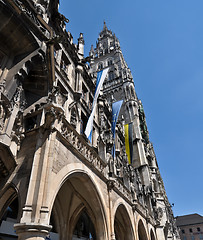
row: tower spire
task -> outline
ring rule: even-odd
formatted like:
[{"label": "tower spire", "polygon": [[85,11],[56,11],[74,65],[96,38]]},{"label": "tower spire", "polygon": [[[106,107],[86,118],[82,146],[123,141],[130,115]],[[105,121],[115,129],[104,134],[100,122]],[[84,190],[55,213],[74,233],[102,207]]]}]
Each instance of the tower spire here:
[{"label": "tower spire", "polygon": [[108,29],[106,25],[106,21],[104,19],[103,31],[109,30]]}]

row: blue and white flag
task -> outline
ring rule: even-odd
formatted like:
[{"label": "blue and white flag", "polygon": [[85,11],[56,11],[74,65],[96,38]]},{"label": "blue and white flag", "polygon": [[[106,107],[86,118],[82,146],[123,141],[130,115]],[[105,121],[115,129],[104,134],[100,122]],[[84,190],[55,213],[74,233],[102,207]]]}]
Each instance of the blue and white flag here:
[{"label": "blue and white flag", "polygon": [[97,79],[95,92],[92,107],[92,111],[88,120],[87,125],[85,130],[85,134],[91,143],[92,143],[92,139],[93,123],[94,117],[96,109],[97,101],[98,95],[99,97],[100,90],[102,86],[108,71],[108,68],[102,70],[97,73]]},{"label": "blue and white flag", "polygon": [[[120,110],[121,106],[122,106],[123,100],[122,100],[112,103],[112,121],[111,128],[113,135],[113,139],[115,139],[115,131],[116,125]],[[115,143],[112,150],[112,155],[114,159],[115,156]]]}]

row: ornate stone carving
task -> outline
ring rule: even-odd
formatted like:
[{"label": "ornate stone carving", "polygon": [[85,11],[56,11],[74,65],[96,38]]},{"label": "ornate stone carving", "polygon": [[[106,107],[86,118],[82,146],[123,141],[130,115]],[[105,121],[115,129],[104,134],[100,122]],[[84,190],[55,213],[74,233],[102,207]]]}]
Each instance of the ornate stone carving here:
[{"label": "ornate stone carving", "polygon": [[149,141],[149,137],[146,123],[145,118],[145,116],[143,106],[140,100],[139,102],[139,110],[138,108],[139,115],[140,125],[140,129],[142,136],[142,137],[145,141],[147,144]]},{"label": "ornate stone carving", "polygon": [[157,210],[157,218],[160,222],[163,216],[163,209],[160,207],[158,207]]},{"label": "ornate stone carving", "polygon": [[46,10],[48,6],[49,0],[34,0],[33,3],[35,7],[36,11],[37,9],[38,14],[42,15],[46,13]]},{"label": "ornate stone carving", "polygon": [[6,110],[3,104],[4,101],[2,100],[0,100],[0,131],[2,131],[4,127],[6,116]]},{"label": "ornate stone carving", "polygon": [[49,91],[48,98],[48,102],[50,103],[54,103],[59,105],[63,107],[65,103],[68,98],[68,94],[64,94],[61,92],[59,87],[58,86],[54,86],[50,92]]},{"label": "ornate stone carving", "polygon": [[110,153],[111,154],[112,149],[114,142],[112,131],[110,129],[106,131],[105,132],[105,140],[107,148],[107,153]]},{"label": "ornate stone carving", "polygon": [[71,127],[65,119],[64,120],[63,118],[60,132],[61,134],[68,142],[74,149],[76,149],[79,154],[88,162],[92,164],[98,171],[102,173],[106,165],[99,157],[90,146],[86,143],[84,143],[84,141],[83,137],[79,135],[76,131],[71,128]]},{"label": "ornate stone carving", "polygon": [[106,156],[106,160],[108,164],[109,168],[109,174],[111,177],[114,173],[114,161],[111,153],[107,152]]},{"label": "ornate stone carving", "polygon": [[53,125],[55,120],[57,116],[57,113],[55,109],[53,108],[55,107],[51,107],[48,111],[46,111],[45,117],[45,121],[44,128],[47,129],[53,129]]},{"label": "ornate stone carving", "polygon": [[19,107],[21,106],[21,103],[24,103],[23,94],[23,88],[21,82],[17,88],[12,100],[12,104],[13,106],[15,105]]},{"label": "ornate stone carving", "polygon": [[75,129],[77,125],[77,117],[76,110],[77,109],[73,108],[71,110],[71,115],[70,122],[73,126]]},{"label": "ornate stone carving", "polygon": [[[33,12],[32,9],[28,8],[30,7],[28,6],[24,3],[24,1],[19,0],[15,0],[15,3],[25,15],[31,19],[34,23],[35,24],[38,26],[43,33],[47,33],[47,31],[40,22]],[[45,11],[44,7],[36,1],[35,0],[34,5],[36,8],[36,10],[40,15],[44,13]]]},{"label": "ornate stone carving", "polygon": [[110,179],[107,181],[107,185],[108,191],[112,191],[114,189],[115,185],[115,180],[114,179]]}]

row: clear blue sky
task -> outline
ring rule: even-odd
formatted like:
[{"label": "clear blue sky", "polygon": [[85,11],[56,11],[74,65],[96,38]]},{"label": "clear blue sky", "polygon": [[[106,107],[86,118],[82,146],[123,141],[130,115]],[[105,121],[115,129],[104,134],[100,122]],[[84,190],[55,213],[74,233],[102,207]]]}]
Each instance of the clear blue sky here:
[{"label": "clear blue sky", "polygon": [[161,173],[170,203],[174,203],[173,211],[175,216],[196,213],[203,215],[203,99],[203,0],[121,0],[105,0],[101,1],[85,0],[70,1],[66,0],[61,0],[60,11],[71,21],[67,25],[67,29],[71,32],[76,43],[80,32],[84,32],[85,44],[85,55],[88,55],[91,44],[95,45],[99,33],[102,29],[104,20],[107,22],[107,27],[113,31],[119,39],[125,59],[133,74],[136,91],[144,106],[150,138],[153,143]]}]

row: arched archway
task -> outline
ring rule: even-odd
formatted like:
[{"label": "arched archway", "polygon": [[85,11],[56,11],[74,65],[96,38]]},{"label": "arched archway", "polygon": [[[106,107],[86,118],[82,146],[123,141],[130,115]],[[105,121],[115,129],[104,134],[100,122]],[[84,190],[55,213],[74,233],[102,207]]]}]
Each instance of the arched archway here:
[{"label": "arched archway", "polygon": [[50,224],[54,227],[51,234],[57,234],[61,239],[74,240],[82,238],[83,239],[89,239],[90,236],[94,236],[93,240],[98,240],[107,239],[107,229],[106,220],[102,204],[95,186],[90,178],[86,173],[82,172],[78,172],[70,175],[65,181],[61,187],[55,199],[50,220]]},{"label": "arched archway", "polygon": [[154,233],[151,228],[150,235],[151,240],[156,240]]},{"label": "arched archway", "polygon": [[147,235],[146,230],[142,221],[143,220],[139,220],[138,227],[138,239],[141,240],[148,240],[148,239]]},{"label": "arched archway", "polygon": [[9,187],[1,197],[0,200],[0,239],[8,239],[8,235],[10,240],[15,239],[16,239],[17,236],[14,230],[14,229],[13,225],[18,222],[20,217],[19,214],[19,201],[18,196],[16,191],[13,187]]},{"label": "arched archway", "polygon": [[116,240],[133,240],[134,238],[134,236],[131,221],[127,211],[124,205],[119,205],[119,206],[116,211],[114,222],[114,231]]}]

